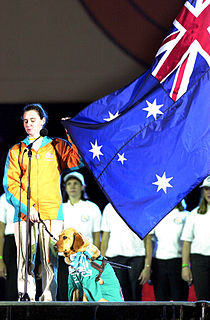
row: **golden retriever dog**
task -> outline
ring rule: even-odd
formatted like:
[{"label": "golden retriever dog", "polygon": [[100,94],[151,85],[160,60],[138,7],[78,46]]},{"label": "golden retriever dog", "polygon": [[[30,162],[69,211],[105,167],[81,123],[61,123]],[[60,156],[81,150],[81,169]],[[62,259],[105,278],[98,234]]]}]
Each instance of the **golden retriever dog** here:
[{"label": "golden retriever dog", "polygon": [[91,244],[85,236],[72,228],[67,228],[59,235],[59,239],[55,245],[55,250],[61,253],[65,256],[65,262],[69,265],[68,288],[68,296],[70,301],[75,301],[79,300],[86,301],[123,301],[123,299],[119,282],[115,274],[113,269],[106,259],[100,255],[100,251],[95,245]]}]

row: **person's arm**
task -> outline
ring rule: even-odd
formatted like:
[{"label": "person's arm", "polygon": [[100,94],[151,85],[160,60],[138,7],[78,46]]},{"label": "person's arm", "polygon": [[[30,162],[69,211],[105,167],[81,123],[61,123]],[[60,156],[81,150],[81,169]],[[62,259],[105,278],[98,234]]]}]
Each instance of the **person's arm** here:
[{"label": "person's arm", "polygon": [[101,226],[101,212],[99,208],[96,204],[92,202],[88,202],[89,204],[92,215],[92,231],[93,243],[99,250],[100,248],[100,244],[101,240],[100,235],[101,237],[101,230],[100,232]]},{"label": "person's arm", "polygon": [[147,235],[144,240],[145,252],[145,261],[143,270],[141,272],[139,278],[141,286],[142,285],[149,281],[151,272],[152,254],[153,247],[152,246],[152,240],[151,235]]},{"label": "person's arm", "polygon": [[98,232],[94,232],[92,233],[93,239],[93,243],[99,250],[100,248],[100,231]]},{"label": "person's arm", "polygon": [[[5,171],[4,175],[3,184],[7,199],[7,201],[15,207],[19,207],[20,203],[20,189],[21,191],[21,213],[23,213],[26,217],[27,213],[27,190],[24,190],[26,189],[20,187],[20,182],[21,172],[19,160],[22,161],[23,155],[23,151],[22,153],[19,149],[19,145],[15,145],[11,150],[10,148],[7,158],[5,166]],[[30,201],[31,211],[35,212],[35,202],[31,197]],[[28,175],[27,168],[28,167],[24,167],[23,170],[24,171],[24,175]],[[27,155],[24,156],[27,157]],[[38,217],[38,212],[37,215]]]},{"label": "person's arm", "polygon": [[101,245],[101,254],[102,256],[106,256],[106,252],[108,247],[108,243],[110,235],[110,232],[107,232],[103,231]]},{"label": "person's arm", "polygon": [[81,168],[84,164],[82,162],[81,156],[79,155],[78,150],[75,144],[73,144],[73,143],[68,135],[67,134],[68,141],[58,138],[55,138],[52,142],[53,145],[56,150],[57,158],[58,156],[59,165],[61,168],[61,170],[63,170],[67,168],[73,168],[77,169]]},{"label": "person's arm", "polygon": [[3,254],[4,242],[5,228],[5,224],[2,222],[0,222],[0,277],[2,277],[6,279],[7,271],[6,266],[3,259]]},{"label": "person's arm", "polygon": [[190,285],[191,285],[193,277],[192,278],[192,273],[190,269],[190,256],[191,246],[191,242],[187,241],[184,241],[182,251],[182,279],[188,283]]}]

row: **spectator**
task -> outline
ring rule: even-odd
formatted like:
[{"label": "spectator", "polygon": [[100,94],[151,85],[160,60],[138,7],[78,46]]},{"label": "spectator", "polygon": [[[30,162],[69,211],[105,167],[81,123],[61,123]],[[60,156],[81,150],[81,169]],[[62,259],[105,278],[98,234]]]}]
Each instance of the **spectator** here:
[{"label": "spectator", "polygon": [[14,217],[14,207],[7,202],[5,193],[0,198],[0,277],[4,278],[5,280],[4,286],[5,290],[5,301],[18,301],[17,280],[17,251],[15,242],[14,231],[14,225],[13,221]]},{"label": "spectator", "polygon": [[119,268],[114,269],[121,285],[123,294],[125,301],[140,301],[142,298],[142,285],[146,283],[150,279],[150,275],[152,254],[152,247],[147,242],[147,238],[143,241],[130,229],[114,209],[110,203],[105,208],[103,213],[101,230],[103,231],[101,246],[101,255],[108,257],[108,261],[132,267],[131,269]]},{"label": "spectator", "polygon": [[[100,246],[100,232],[101,214],[100,210],[96,204],[92,202],[87,200],[87,196],[85,190],[85,183],[84,178],[82,174],[78,172],[72,172],[67,174],[64,178],[65,186],[65,190],[63,207],[64,221],[64,229],[72,227],[83,234],[95,245],[99,248]],[[57,300],[62,301],[68,301],[68,265],[64,261],[64,257],[59,255],[58,282],[58,289]]]},{"label": "spectator", "polygon": [[201,186],[202,190],[202,195],[200,205],[192,211],[187,219],[182,235],[181,239],[184,240],[183,248],[182,253],[182,277],[189,285],[193,282],[197,299],[200,300],[210,300],[210,238],[209,234],[210,218],[210,174],[203,182]]},{"label": "spectator", "polygon": [[154,246],[154,250],[152,264],[152,281],[154,288],[154,292],[156,301],[184,301],[188,300],[188,295],[189,289],[187,284],[181,279],[182,261],[182,246],[181,235],[188,213],[184,209],[180,202],[169,214],[165,216],[151,232]]},{"label": "spectator", "polygon": [[76,146],[64,140],[58,138],[52,139],[46,136],[40,138],[41,130],[45,125],[47,121],[47,114],[40,104],[30,104],[25,107],[23,111],[23,122],[24,128],[28,136],[22,141],[11,148],[8,154],[5,167],[4,182],[4,187],[7,199],[15,208],[15,235],[17,247],[19,265],[18,272],[18,290],[21,296],[26,295],[25,290],[25,264],[26,242],[27,191],[28,187],[28,177],[29,161],[26,152],[30,143],[33,143],[31,150],[32,152],[30,178],[31,183],[30,188],[30,210],[29,217],[31,224],[31,270],[27,277],[28,282],[27,285],[30,300],[35,300],[36,287],[33,277],[33,273],[36,250],[38,238],[41,252],[42,276],[42,280],[43,292],[40,301],[48,301],[55,300],[56,292],[56,276],[55,276],[57,260],[56,254],[53,250],[53,242],[45,229],[44,223],[48,229],[56,238],[62,229],[63,222],[62,201],[60,186],[60,175],[63,169],[80,166],[80,158]]}]

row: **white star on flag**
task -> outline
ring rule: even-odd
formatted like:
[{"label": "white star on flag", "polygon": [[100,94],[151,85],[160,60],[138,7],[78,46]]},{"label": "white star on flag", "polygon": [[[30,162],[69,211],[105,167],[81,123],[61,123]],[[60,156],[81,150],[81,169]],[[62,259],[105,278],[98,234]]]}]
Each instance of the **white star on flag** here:
[{"label": "white star on flag", "polygon": [[114,116],[110,111],[109,114],[109,118],[102,119],[108,122],[118,117],[119,116],[119,112],[118,110]]},{"label": "white star on flag", "polygon": [[102,148],[102,144],[101,146],[98,146],[97,142],[97,138],[95,141],[95,143],[94,145],[91,141],[90,143],[92,147],[93,148],[88,151],[93,153],[93,160],[96,156],[100,162],[100,155],[104,155],[103,154],[100,150]]},{"label": "white star on flag", "polygon": [[158,187],[157,192],[162,189],[163,189],[164,192],[167,193],[167,187],[173,187],[172,184],[171,186],[169,182],[172,178],[173,180],[173,177],[167,178],[166,177],[166,173],[164,172],[162,176],[163,177],[161,177],[156,174],[156,178],[158,179],[157,181],[152,183],[153,184],[157,185]]},{"label": "white star on flag", "polygon": [[164,104],[158,105],[157,106],[156,99],[152,102],[154,103],[150,103],[150,102],[146,100],[146,102],[148,106],[148,107],[141,109],[147,111],[148,111],[148,113],[146,117],[147,118],[152,115],[153,115],[153,116],[156,121],[157,115],[158,114],[162,114],[164,113],[159,110],[163,105]]},{"label": "white star on flag", "polygon": [[124,152],[121,156],[118,152],[118,155],[119,157],[117,161],[120,161],[123,165],[124,163],[124,161],[127,160],[124,156]]}]

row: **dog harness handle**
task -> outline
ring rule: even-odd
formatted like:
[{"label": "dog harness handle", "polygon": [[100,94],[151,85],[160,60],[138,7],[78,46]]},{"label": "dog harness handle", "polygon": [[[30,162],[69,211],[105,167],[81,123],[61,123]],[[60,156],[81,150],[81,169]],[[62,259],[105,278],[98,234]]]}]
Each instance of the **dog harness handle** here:
[{"label": "dog harness handle", "polygon": [[99,271],[99,273],[97,277],[96,278],[96,282],[99,281],[101,274],[102,274],[107,263],[107,259],[104,257],[103,256],[102,264],[100,265],[92,260],[90,260],[90,263],[92,267]]},{"label": "dog harness handle", "polygon": [[50,236],[52,238],[56,241],[59,240],[55,238],[52,233],[48,230],[46,225],[43,220],[39,217],[40,222],[43,224],[45,230]]}]

